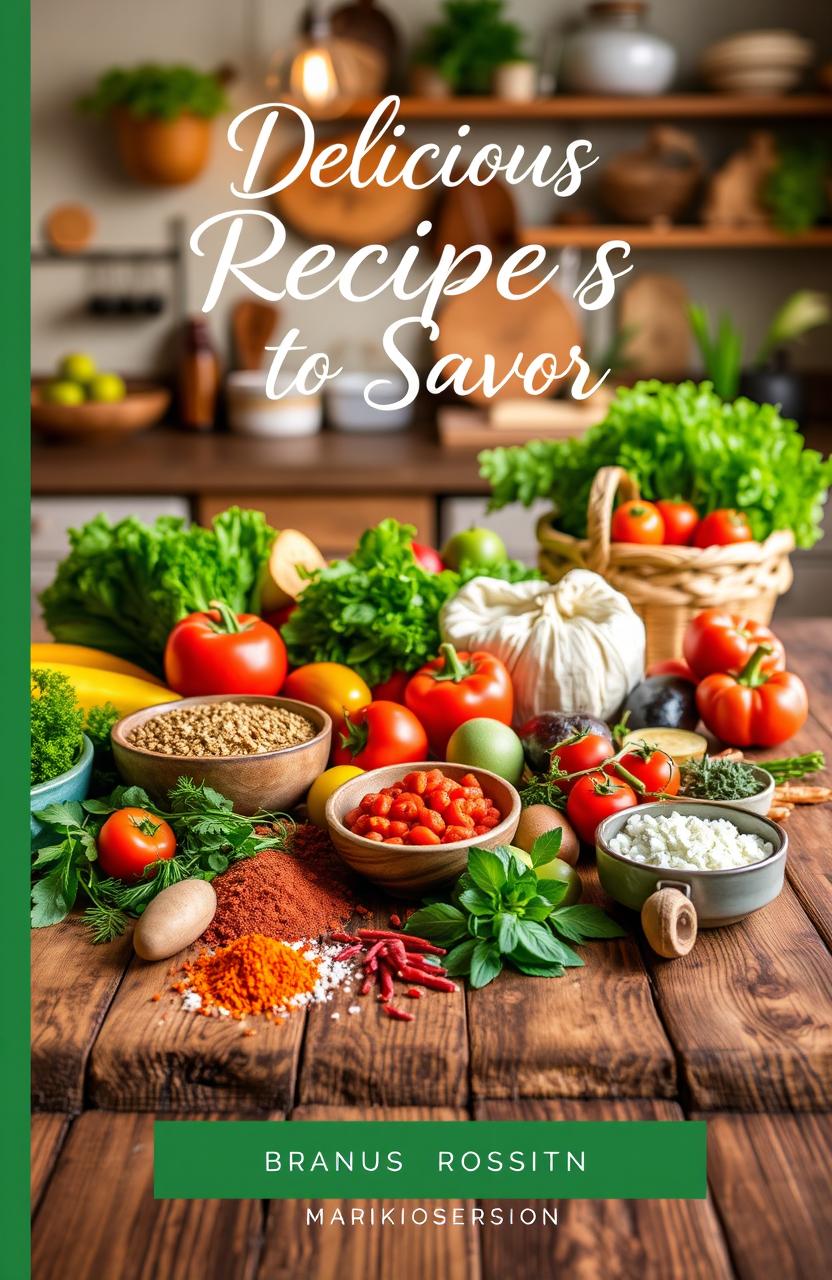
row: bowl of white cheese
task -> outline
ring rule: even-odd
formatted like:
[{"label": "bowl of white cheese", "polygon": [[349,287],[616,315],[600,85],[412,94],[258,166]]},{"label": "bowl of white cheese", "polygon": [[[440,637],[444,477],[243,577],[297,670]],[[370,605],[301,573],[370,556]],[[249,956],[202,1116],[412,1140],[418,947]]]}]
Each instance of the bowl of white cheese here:
[{"label": "bowl of white cheese", "polygon": [[782,890],[789,839],[782,827],[768,818],[731,805],[700,800],[648,803],[616,814],[601,823],[596,832],[596,848],[599,877],[603,888],[622,905],[639,911],[649,896],[661,888],[678,888],[693,902],[701,928],[734,923],[771,902]]}]

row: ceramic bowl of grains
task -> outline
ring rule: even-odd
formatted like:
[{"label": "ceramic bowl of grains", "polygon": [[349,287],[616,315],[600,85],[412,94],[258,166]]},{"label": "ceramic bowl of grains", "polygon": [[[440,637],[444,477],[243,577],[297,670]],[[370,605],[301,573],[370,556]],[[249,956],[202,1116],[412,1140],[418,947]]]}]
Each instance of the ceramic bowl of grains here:
[{"label": "ceramic bowl of grains", "polygon": [[231,800],[237,813],[285,812],[297,804],[327,765],[331,742],[332,724],[329,715],[317,708],[294,699],[253,695],[218,695],[189,698],[146,708],[120,719],[112,730],[113,756],[124,782],[144,788],[159,805],[182,775],[207,784]]}]

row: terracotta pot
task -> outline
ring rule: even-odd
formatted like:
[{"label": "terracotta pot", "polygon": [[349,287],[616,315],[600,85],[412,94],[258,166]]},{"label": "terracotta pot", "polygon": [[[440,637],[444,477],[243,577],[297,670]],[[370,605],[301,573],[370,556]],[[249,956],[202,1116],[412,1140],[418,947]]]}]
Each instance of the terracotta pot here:
[{"label": "terracotta pot", "polygon": [[625,223],[648,224],[655,221],[672,220],[680,216],[691,202],[702,179],[704,168],[701,153],[695,140],[688,134],[669,126],[657,126],[652,129],[644,146],[640,149],[622,153],[614,158],[600,175],[599,192],[602,201],[613,217]]},{"label": "terracotta pot", "polygon": [[156,118],[139,118],[126,111],[116,111],[113,116],[119,153],[124,167],[130,176],[140,182],[153,185],[181,185],[191,182],[201,173],[209,159],[212,135],[212,120],[186,113],[170,121]]}]

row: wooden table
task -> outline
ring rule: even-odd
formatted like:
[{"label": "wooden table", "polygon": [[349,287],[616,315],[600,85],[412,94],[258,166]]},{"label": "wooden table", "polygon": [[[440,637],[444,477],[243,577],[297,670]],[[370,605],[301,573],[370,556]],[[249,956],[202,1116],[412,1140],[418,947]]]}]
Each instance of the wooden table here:
[{"label": "wooden table", "polygon": [[[392,1023],[371,1003],[357,1016],[332,1017],[342,1004],[318,1007],[245,1038],[236,1024],[195,1017],[150,997],[168,983],[166,964],[147,966],[132,959],[129,939],[91,951],[77,921],[33,935],[34,1280],[318,1280],[406,1280],[559,1276],[685,1280],[811,1279],[827,1274],[830,1252],[832,1001],[832,849],[829,810],[797,809],[789,819],[788,881],[778,901],[738,926],[702,933],[691,956],[674,962],[657,961],[636,935],[585,948],[586,966],[555,981],[505,975],[486,989],[425,1000],[414,1024]],[[153,1202],[151,1188],[153,1115],[261,1115],[298,1121],[321,1118],[708,1118],[710,1199],[696,1202],[560,1202],[560,1227],[534,1229],[306,1226],[305,1202]],[[812,716],[788,750],[823,749],[832,760],[832,679],[829,662],[832,622],[817,620],[781,626],[791,663],[811,689]],[[581,867],[588,898],[604,900],[593,870]]]}]

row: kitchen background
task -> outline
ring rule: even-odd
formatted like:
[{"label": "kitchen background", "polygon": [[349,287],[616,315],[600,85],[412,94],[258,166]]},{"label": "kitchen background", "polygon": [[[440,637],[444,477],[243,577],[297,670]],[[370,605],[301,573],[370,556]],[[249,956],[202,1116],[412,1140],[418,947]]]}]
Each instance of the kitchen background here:
[{"label": "kitchen background", "polygon": [[[594,225],[635,225],[632,285],[643,285],[626,310],[581,317],[587,349],[605,351],[622,325],[633,347],[616,372],[625,378],[701,372],[702,360],[687,330],[686,301],[701,303],[712,319],[728,311],[749,355],[757,349],[778,306],[799,289],[832,291],[832,225],[824,199],[808,230],[790,234],[773,227],[771,210],[761,213],[748,179],[770,145],[781,155],[797,140],[804,152],[789,176],[798,187],[832,120],[831,36],[826,7],[813,0],[705,0],[696,6],[657,0],[641,19],[662,44],[644,44],[663,92],[634,99],[607,98],[603,44],[612,27],[630,28],[632,4],[605,15],[581,101],[568,95],[581,73],[577,32],[585,21],[584,6],[559,0],[512,0],[504,11],[524,32],[523,51],[537,60],[530,77],[518,67],[499,84],[500,105],[439,96],[435,65],[406,109],[407,141],[450,143],[460,122],[471,121],[470,151],[486,141],[562,148],[575,136],[589,136],[601,158],[573,206],[559,209],[544,191],[513,187],[516,221],[561,254],[561,279],[574,278],[603,238]],[[234,203],[228,186],[242,171],[223,135],[233,113],[273,95],[265,86],[272,60],[291,53],[306,7],[291,0],[181,0],[116,6],[103,0],[34,0],[32,86],[32,364],[35,375],[50,376],[67,352],[89,352],[101,369],[175,388],[184,362],[209,400],[204,349],[184,356],[179,341],[187,316],[199,314],[220,236],[200,261],[183,246],[192,227]],[[233,502],[261,506],[276,527],[301,527],[329,554],[348,553],[364,526],[388,514],[417,523],[422,541],[438,541],[473,521],[497,526],[514,556],[535,557],[534,512],[485,514],[487,485],[477,475],[476,448],[498,439],[499,429],[481,410],[461,422],[451,407],[422,406],[404,430],[372,433],[351,401],[328,409],[343,429],[288,437],[286,418],[262,436],[229,431],[225,398],[219,393],[214,431],[182,429],[183,419],[205,417],[175,396],[160,425],[137,435],[105,423],[104,437],[78,439],[70,406],[40,406],[33,455],[33,597],[47,583],[66,544],[66,530],[103,509],[108,515],[178,513],[204,520]],[[116,149],[112,121],[79,111],[76,104],[111,66],[182,62],[204,71],[230,67],[229,109],[216,119],[210,159],[202,172],[186,185],[149,185],[127,176]],[[388,324],[410,310],[386,293],[371,307],[350,305],[334,294],[318,302],[280,304],[276,335],[296,324],[338,363],[358,373],[380,365],[379,337]],[[829,326],[810,332],[789,355],[793,368],[805,374],[801,420],[812,443],[828,452]],[[779,609],[794,613],[830,612],[832,555],[824,543],[795,557],[798,583]],[[396,23],[400,88],[413,53],[441,7],[425,0],[386,0],[381,9]],[[224,374],[241,363],[232,340],[232,311],[246,295],[229,284],[198,342],[212,346]],[[782,36],[775,55],[768,46],[723,55],[703,74],[701,56],[714,42],[744,30],[786,27],[810,43]],[[663,134],[648,156],[627,160],[627,171],[646,175],[647,196],[611,172],[605,189],[600,174],[622,153],[643,150],[655,125],[667,125],[694,140]],[[652,206],[678,180],[692,184],[679,209],[667,213]],[[284,269],[309,240],[292,233],[280,261]],[[749,98],[731,93],[750,70],[758,95]],[[357,111],[348,122],[326,124],[329,134],[359,126]],[[676,54],[676,70],[660,65],[670,45]],[[428,352],[410,346],[409,354],[428,365]],[[770,133],[747,155],[749,136]],[[109,407],[115,423],[128,401]]]}]

